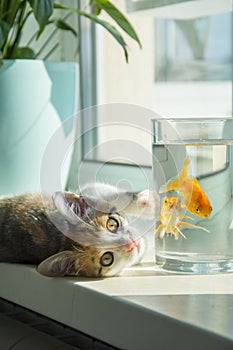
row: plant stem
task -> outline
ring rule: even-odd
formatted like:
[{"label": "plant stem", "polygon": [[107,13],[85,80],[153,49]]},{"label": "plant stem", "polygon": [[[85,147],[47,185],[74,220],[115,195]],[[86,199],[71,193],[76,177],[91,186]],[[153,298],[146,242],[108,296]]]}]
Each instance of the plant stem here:
[{"label": "plant stem", "polygon": [[11,29],[8,33],[2,46],[2,51],[3,57],[7,57],[7,53],[9,48],[11,44],[11,39],[8,37],[14,38],[15,27],[15,23],[18,12],[21,6],[21,2],[17,0],[5,0],[7,1],[2,0],[1,3],[1,9],[0,16],[3,21],[7,23],[7,24]]},{"label": "plant stem", "polygon": [[10,58],[13,56],[15,50],[19,43],[22,33],[23,28],[27,18],[30,14],[30,11],[25,17],[26,6],[27,8],[27,2],[25,1],[23,1],[19,10],[19,16],[15,26],[17,29],[15,38],[12,45],[8,48],[7,56]]}]

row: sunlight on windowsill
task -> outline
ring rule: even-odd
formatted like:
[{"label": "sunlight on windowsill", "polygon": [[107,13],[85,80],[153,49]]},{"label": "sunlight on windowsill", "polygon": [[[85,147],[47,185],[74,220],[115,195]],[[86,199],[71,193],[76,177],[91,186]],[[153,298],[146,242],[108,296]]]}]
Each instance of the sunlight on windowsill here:
[{"label": "sunlight on windowsill", "polygon": [[148,262],[125,269],[120,276],[111,277],[102,279],[90,280],[87,279],[75,282],[77,285],[86,287],[109,296],[129,296],[138,295],[142,296],[151,295],[189,295],[212,294],[232,294],[232,282],[233,274],[203,275],[193,275],[170,273],[163,272],[157,267],[156,267],[154,262]]}]

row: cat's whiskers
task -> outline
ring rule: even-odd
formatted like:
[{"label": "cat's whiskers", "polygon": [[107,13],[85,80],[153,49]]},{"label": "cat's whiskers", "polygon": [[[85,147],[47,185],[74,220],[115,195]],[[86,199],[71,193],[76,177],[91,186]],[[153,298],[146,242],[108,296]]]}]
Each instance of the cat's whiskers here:
[{"label": "cat's whiskers", "polygon": [[74,249],[75,250],[76,250],[81,253],[83,251],[83,247],[82,249],[81,247],[74,244],[72,244],[72,246]]}]

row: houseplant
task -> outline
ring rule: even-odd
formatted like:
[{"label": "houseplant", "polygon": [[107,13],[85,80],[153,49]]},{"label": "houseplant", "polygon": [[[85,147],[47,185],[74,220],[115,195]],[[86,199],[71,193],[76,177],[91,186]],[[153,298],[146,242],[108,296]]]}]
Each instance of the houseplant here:
[{"label": "houseplant", "polygon": [[[75,113],[76,107],[74,100],[77,95],[76,87],[77,69],[74,63],[66,62],[48,62],[47,59],[57,47],[57,43],[51,46],[51,39],[57,31],[67,31],[78,37],[77,29],[69,23],[69,15],[74,14],[83,16],[107,30],[119,44],[123,50],[127,62],[128,60],[128,52],[126,43],[120,31],[128,35],[140,45],[139,39],[133,27],[122,13],[109,0],[90,0],[85,12],[79,8],[68,6],[66,1],[55,2],[55,0],[0,0],[0,133],[0,194],[38,190],[40,183],[40,165],[44,150],[49,139],[61,122]],[[33,17],[37,26],[29,40],[25,44],[24,32]],[[114,26],[100,17],[101,12],[107,13],[115,23]],[[47,36],[45,35],[48,28],[53,28]],[[40,47],[33,45],[38,42],[42,43]]]},{"label": "houseplant", "polygon": [[[78,35],[75,29],[66,22],[63,17],[55,17],[53,15],[57,9],[62,10],[68,14],[73,13],[89,18],[92,21],[104,27],[123,48],[126,59],[128,61],[128,53],[126,43],[118,28],[118,27],[141,45],[138,37],[133,27],[127,19],[117,7],[107,0],[90,0],[89,7],[93,8],[94,14],[73,7],[73,8],[60,3],[55,2],[55,0],[46,0],[42,1],[38,0],[0,0],[0,58],[37,58],[38,54],[29,45],[21,46],[22,34],[28,21],[30,16],[34,16],[38,24],[38,28],[34,39],[38,40],[48,26],[52,25],[61,30],[66,30],[71,31],[74,35]],[[116,27],[99,17],[102,11],[107,13],[116,23],[117,27]]]}]

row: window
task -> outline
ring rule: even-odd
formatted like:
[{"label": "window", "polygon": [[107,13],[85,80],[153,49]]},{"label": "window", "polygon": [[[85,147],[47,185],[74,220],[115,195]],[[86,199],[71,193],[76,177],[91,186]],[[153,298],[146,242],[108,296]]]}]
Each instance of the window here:
[{"label": "window", "polygon": [[155,81],[196,81],[200,82],[213,81],[229,81],[232,74],[232,34],[231,29],[233,24],[231,13],[224,13],[202,18],[187,20],[156,20],[155,25],[156,27],[155,32],[160,34],[158,39],[159,41],[155,48]]},{"label": "window", "polygon": [[79,180],[93,181],[100,180],[115,184],[119,182],[131,183],[134,188],[142,187],[151,182],[150,174],[151,158],[151,120],[158,115],[167,117],[192,116],[228,116],[232,114],[232,0],[178,1],[158,1],[122,0],[117,3],[127,15],[136,28],[144,47],[141,51],[135,44],[130,42],[130,51],[129,64],[125,63],[121,50],[108,34],[98,27],[94,28],[83,19],[81,25],[83,29],[82,36],[89,38],[88,33],[92,32],[91,40],[81,42],[81,65],[83,93],[82,98],[82,108],[97,106],[82,112],[82,148],[81,165],[79,169]]}]

